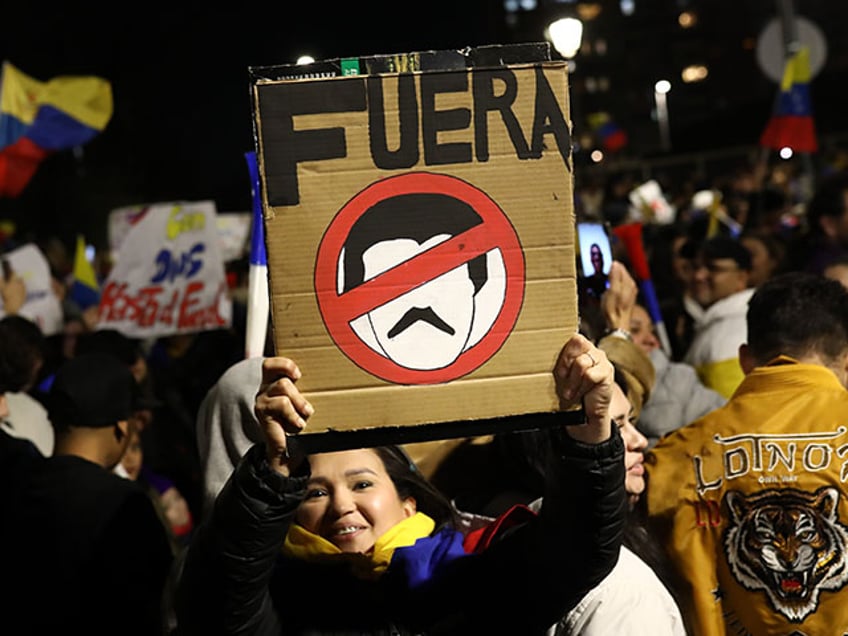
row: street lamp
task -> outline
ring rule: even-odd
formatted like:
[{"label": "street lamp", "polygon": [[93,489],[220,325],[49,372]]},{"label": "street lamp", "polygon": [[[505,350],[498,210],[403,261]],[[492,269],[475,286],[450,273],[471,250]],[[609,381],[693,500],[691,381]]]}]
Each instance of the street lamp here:
[{"label": "street lamp", "polygon": [[667,94],[671,88],[671,83],[667,80],[658,80],[654,87],[654,93],[656,108],[657,118],[659,126],[661,147],[665,151],[669,151],[671,147],[669,122],[667,100]]},{"label": "street lamp", "polygon": [[566,59],[572,59],[580,48],[582,40],[583,24],[580,20],[572,17],[567,18],[561,18],[551,23],[548,27],[548,35],[553,44],[555,49]]}]

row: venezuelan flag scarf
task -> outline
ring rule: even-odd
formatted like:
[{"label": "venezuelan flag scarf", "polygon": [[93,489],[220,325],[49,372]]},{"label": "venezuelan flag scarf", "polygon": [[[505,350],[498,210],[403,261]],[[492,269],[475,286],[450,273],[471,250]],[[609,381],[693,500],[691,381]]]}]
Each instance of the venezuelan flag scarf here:
[{"label": "venezuelan flag scarf", "polygon": [[370,554],[352,553],[344,553],[337,546],[320,536],[312,533],[294,522],[290,526],[282,549],[284,556],[316,562],[332,559],[345,559],[349,560],[356,575],[366,579],[376,579],[385,572],[396,549],[414,545],[418,539],[428,537],[435,527],[434,521],[428,515],[419,512],[395,525],[377,540]]}]

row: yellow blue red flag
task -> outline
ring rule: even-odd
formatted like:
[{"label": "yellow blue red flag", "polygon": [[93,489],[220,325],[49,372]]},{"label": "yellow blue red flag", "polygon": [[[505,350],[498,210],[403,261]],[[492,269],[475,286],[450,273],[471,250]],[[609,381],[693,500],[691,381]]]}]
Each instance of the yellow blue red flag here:
[{"label": "yellow blue red flag", "polygon": [[816,152],[818,148],[809,89],[809,85],[811,77],[808,47],[802,47],[794,54],[787,58],[775,109],[760,139],[760,146],[779,150],[787,146],[796,152]]},{"label": "yellow blue red flag", "polygon": [[614,122],[608,113],[604,112],[591,113],[587,118],[591,129],[599,139],[604,149],[609,152],[616,152],[628,144],[628,136],[625,130],[624,130]]},{"label": "yellow blue red flag", "polygon": [[107,80],[93,76],[58,76],[45,82],[30,77],[8,62],[4,62],[0,82],[0,196],[15,197],[21,193],[42,161],[52,153],[85,144],[105,129],[113,114],[113,101],[111,85]]},{"label": "yellow blue red flag", "polygon": [[86,255],[86,244],[83,236],[78,234],[77,239],[72,282],[69,291],[69,297],[83,310],[100,302],[100,286],[93,267]]}]

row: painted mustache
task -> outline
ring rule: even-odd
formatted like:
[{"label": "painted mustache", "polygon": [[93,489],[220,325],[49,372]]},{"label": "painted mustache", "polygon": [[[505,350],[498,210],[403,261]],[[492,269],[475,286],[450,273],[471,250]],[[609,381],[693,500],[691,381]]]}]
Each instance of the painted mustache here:
[{"label": "painted mustache", "polygon": [[404,331],[418,321],[422,321],[426,322],[450,335],[454,335],[455,331],[451,326],[446,323],[435,313],[431,307],[424,308],[414,307],[406,312],[403,316],[387,334],[390,339],[395,337]]}]

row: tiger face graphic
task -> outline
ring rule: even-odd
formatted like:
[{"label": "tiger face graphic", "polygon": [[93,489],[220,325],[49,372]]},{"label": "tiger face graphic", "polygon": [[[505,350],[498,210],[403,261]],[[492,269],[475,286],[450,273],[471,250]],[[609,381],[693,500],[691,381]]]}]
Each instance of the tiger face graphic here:
[{"label": "tiger face graphic", "polygon": [[724,548],[732,574],[741,585],[751,591],[764,590],[774,610],[798,624],[817,608],[821,590],[840,590],[848,581],[846,554],[848,547],[848,528],[838,521],[839,490],[825,486],[814,493],[789,488],[764,490],[748,496],[737,491],[727,491],[725,501],[730,514],[728,526],[724,532]]}]

